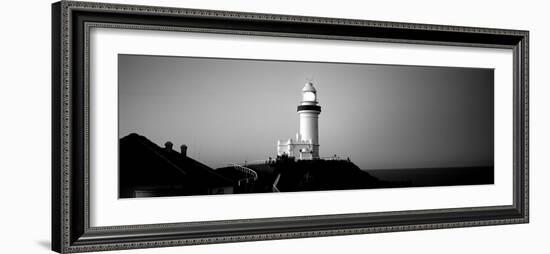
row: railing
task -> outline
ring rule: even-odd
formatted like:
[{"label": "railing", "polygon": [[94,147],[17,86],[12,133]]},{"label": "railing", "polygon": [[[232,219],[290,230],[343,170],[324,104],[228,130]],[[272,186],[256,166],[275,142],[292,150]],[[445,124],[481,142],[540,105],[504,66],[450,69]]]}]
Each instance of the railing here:
[{"label": "railing", "polygon": [[321,157],[318,159],[327,160],[345,160],[337,156],[331,156],[329,157]]},{"label": "railing", "polygon": [[280,191],[277,186],[281,176],[281,174],[278,174],[272,186],[272,191],[275,192],[280,192]]},{"label": "railing", "polygon": [[262,163],[261,164],[265,163],[266,164],[270,162],[271,160],[272,162],[276,160],[273,159],[269,160],[268,159],[266,160],[259,160],[245,161],[244,167],[245,166],[251,164],[258,164]]},{"label": "railing", "polygon": [[238,164],[232,163],[228,164],[236,169],[236,170],[241,172],[248,176],[242,179],[238,180],[237,184],[240,186],[242,181],[243,182],[247,183],[250,181],[255,181],[258,179],[258,175],[257,172],[249,168]]}]

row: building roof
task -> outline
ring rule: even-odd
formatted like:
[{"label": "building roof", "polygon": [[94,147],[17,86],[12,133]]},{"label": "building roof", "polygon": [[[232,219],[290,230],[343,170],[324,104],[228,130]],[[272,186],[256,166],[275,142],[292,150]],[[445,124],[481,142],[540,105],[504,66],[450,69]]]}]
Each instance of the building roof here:
[{"label": "building roof", "polygon": [[209,167],[172,149],[171,143],[163,148],[160,147],[143,136],[133,133],[120,139],[119,148],[119,172],[121,188],[132,186],[148,186],[152,188],[156,186],[171,186],[182,185],[190,192],[216,187],[232,186],[234,181],[217,173]]}]

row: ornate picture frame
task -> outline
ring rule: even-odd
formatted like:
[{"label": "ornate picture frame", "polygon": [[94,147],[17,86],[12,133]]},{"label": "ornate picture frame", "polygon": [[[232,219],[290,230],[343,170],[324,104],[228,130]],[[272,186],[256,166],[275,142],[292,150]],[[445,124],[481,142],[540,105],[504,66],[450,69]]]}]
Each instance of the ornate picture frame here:
[{"label": "ornate picture frame", "polygon": [[[52,4],[52,245],[52,250],[63,253],[174,246],[230,242],[267,240],[431,229],[529,223],[529,35],[527,31],[359,20],[249,13],[85,2],[62,1]],[[513,52],[513,110],[513,150],[513,188],[512,205],[505,205],[375,212],[276,217],[272,218],[252,218],[130,225],[94,226],[90,224],[91,199],[90,186],[90,127],[90,71],[89,64],[90,48],[89,31],[94,28],[106,28],[140,30],[267,36],[286,38],[301,38],[367,42],[398,43],[416,45],[507,49]]]}]

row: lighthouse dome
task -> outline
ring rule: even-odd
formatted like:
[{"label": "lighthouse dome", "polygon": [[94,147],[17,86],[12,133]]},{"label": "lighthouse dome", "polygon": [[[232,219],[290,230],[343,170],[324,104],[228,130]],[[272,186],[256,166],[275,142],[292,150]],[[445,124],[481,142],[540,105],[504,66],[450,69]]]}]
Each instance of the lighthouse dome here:
[{"label": "lighthouse dome", "polygon": [[316,89],[314,88],[312,83],[311,82],[307,82],[302,90],[302,92],[311,92],[316,93]]}]

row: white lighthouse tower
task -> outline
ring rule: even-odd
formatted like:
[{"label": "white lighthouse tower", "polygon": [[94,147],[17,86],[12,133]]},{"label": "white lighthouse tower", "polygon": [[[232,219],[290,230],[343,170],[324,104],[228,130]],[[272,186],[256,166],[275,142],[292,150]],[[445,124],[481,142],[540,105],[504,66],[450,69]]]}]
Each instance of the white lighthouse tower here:
[{"label": "white lighthouse tower", "polygon": [[317,98],[316,90],[311,82],[307,82],[302,90],[302,99],[301,104],[297,107],[297,111],[299,115],[299,136],[302,141],[310,141],[312,145],[311,150],[312,158],[319,158],[319,143],[318,122],[318,118],[322,108],[318,105]]},{"label": "white lighthouse tower", "polygon": [[311,82],[307,82],[302,90],[302,99],[300,104],[297,108],[297,112],[299,116],[299,131],[296,136],[295,140],[291,139],[278,141],[278,156],[287,155],[299,159],[319,159],[319,144],[318,121],[319,115],[321,112],[321,108],[318,104],[316,90]]}]

